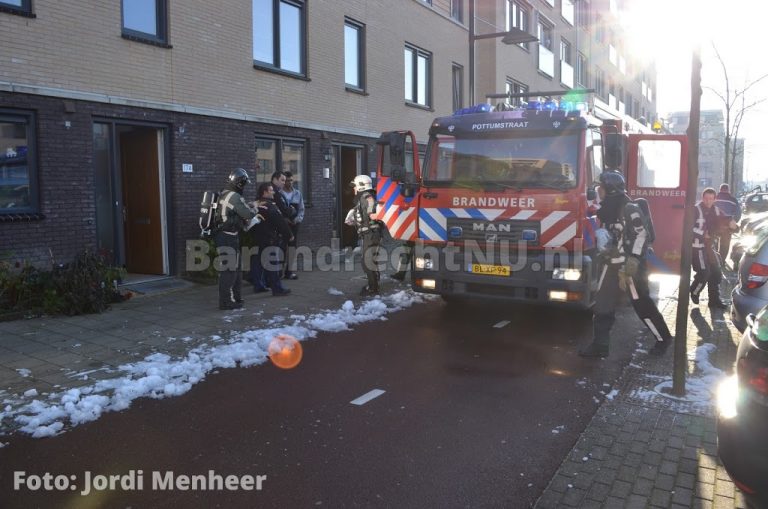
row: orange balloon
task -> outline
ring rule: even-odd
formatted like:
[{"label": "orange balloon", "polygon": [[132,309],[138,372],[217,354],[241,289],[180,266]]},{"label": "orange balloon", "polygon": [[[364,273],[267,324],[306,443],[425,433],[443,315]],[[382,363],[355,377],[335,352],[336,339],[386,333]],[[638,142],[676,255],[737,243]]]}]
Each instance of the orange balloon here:
[{"label": "orange balloon", "polygon": [[286,334],[280,334],[271,341],[268,347],[268,354],[270,359],[274,365],[282,369],[291,369],[295,367],[301,362],[303,355],[303,350],[299,341],[295,338]]}]

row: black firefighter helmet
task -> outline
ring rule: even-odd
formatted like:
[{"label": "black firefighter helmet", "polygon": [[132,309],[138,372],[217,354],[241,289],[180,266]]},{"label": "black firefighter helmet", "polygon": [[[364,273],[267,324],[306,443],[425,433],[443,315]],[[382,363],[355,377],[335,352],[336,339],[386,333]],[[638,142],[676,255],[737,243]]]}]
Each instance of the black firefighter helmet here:
[{"label": "black firefighter helmet", "polygon": [[620,172],[613,170],[609,170],[601,172],[599,179],[600,185],[604,191],[606,196],[616,196],[625,194],[626,190],[626,183],[624,177]]},{"label": "black firefighter helmet", "polygon": [[250,183],[250,180],[248,174],[245,169],[241,168],[237,168],[231,172],[228,177],[228,182],[232,184],[238,191],[242,192],[246,184]]}]

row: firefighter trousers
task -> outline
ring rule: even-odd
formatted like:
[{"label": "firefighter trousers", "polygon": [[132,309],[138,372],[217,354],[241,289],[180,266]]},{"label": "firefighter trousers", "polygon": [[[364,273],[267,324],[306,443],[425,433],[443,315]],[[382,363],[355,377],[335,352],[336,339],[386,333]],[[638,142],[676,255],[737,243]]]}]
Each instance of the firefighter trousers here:
[{"label": "firefighter trousers", "polygon": [[370,291],[378,291],[379,281],[379,276],[378,255],[381,242],[381,232],[380,227],[361,233],[362,241],[362,267],[367,279],[367,286]]},{"label": "firefighter trousers", "polygon": [[710,246],[703,248],[694,248],[692,251],[692,267],[695,273],[693,281],[691,285],[691,292],[697,299],[706,285],[710,302],[711,303],[720,301],[720,290],[719,286],[722,279],[722,273],[719,256]]},{"label": "firefighter trousers", "polygon": [[[593,311],[593,341],[597,347],[607,351],[610,343],[610,332],[615,319],[615,309],[622,291],[619,285],[619,265],[604,264],[602,268]],[[670,341],[672,337],[668,327],[661,314],[650,296],[645,261],[643,259],[637,274],[627,280],[627,289],[634,311],[643,323],[652,333],[657,341]]]},{"label": "firefighter trousers", "polygon": [[[217,266],[219,281],[219,306],[226,306],[230,305],[234,302],[242,300],[241,294],[242,278],[240,245],[238,233],[233,235],[223,231],[219,231],[214,238],[217,249],[217,256],[222,262],[221,266]],[[230,261],[234,261],[234,263],[224,265]]]}]

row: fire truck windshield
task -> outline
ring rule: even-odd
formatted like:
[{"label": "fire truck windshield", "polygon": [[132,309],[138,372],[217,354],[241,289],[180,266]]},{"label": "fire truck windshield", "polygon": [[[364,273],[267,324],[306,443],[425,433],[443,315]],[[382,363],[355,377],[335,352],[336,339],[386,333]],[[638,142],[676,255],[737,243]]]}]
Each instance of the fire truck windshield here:
[{"label": "fire truck windshield", "polygon": [[437,135],[431,139],[428,152],[431,156],[425,176],[425,183],[429,186],[483,187],[536,188],[552,188],[564,190],[575,187],[577,180],[579,133],[539,136],[519,136],[518,132],[515,137],[486,137],[459,138],[448,135]]}]

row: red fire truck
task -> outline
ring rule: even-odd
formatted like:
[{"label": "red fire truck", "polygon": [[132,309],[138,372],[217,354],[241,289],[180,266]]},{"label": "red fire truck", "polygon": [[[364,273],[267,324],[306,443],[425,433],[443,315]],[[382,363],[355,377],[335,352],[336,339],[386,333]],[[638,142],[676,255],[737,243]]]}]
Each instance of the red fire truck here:
[{"label": "red fire truck", "polygon": [[597,284],[596,219],[590,216],[599,174],[606,168],[619,169],[626,175],[629,196],[648,200],[657,232],[649,262],[652,271],[677,272],[679,268],[686,183],[687,140],[685,136],[650,134],[627,134],[623,120],[602,121],[590,113],[587,103],[529,101],[521,107],[478,105],[432,121],[422,169],[415,137],[411,131],[386,132],[381,135],[377,176],[378,218],[385,223],[393,238],[405,241],[413,248],[412,285],[419,292],[438,294],[448,301],[466,297],[482,297],[543,304],[555,303],[579,307],[591,306]]}]

